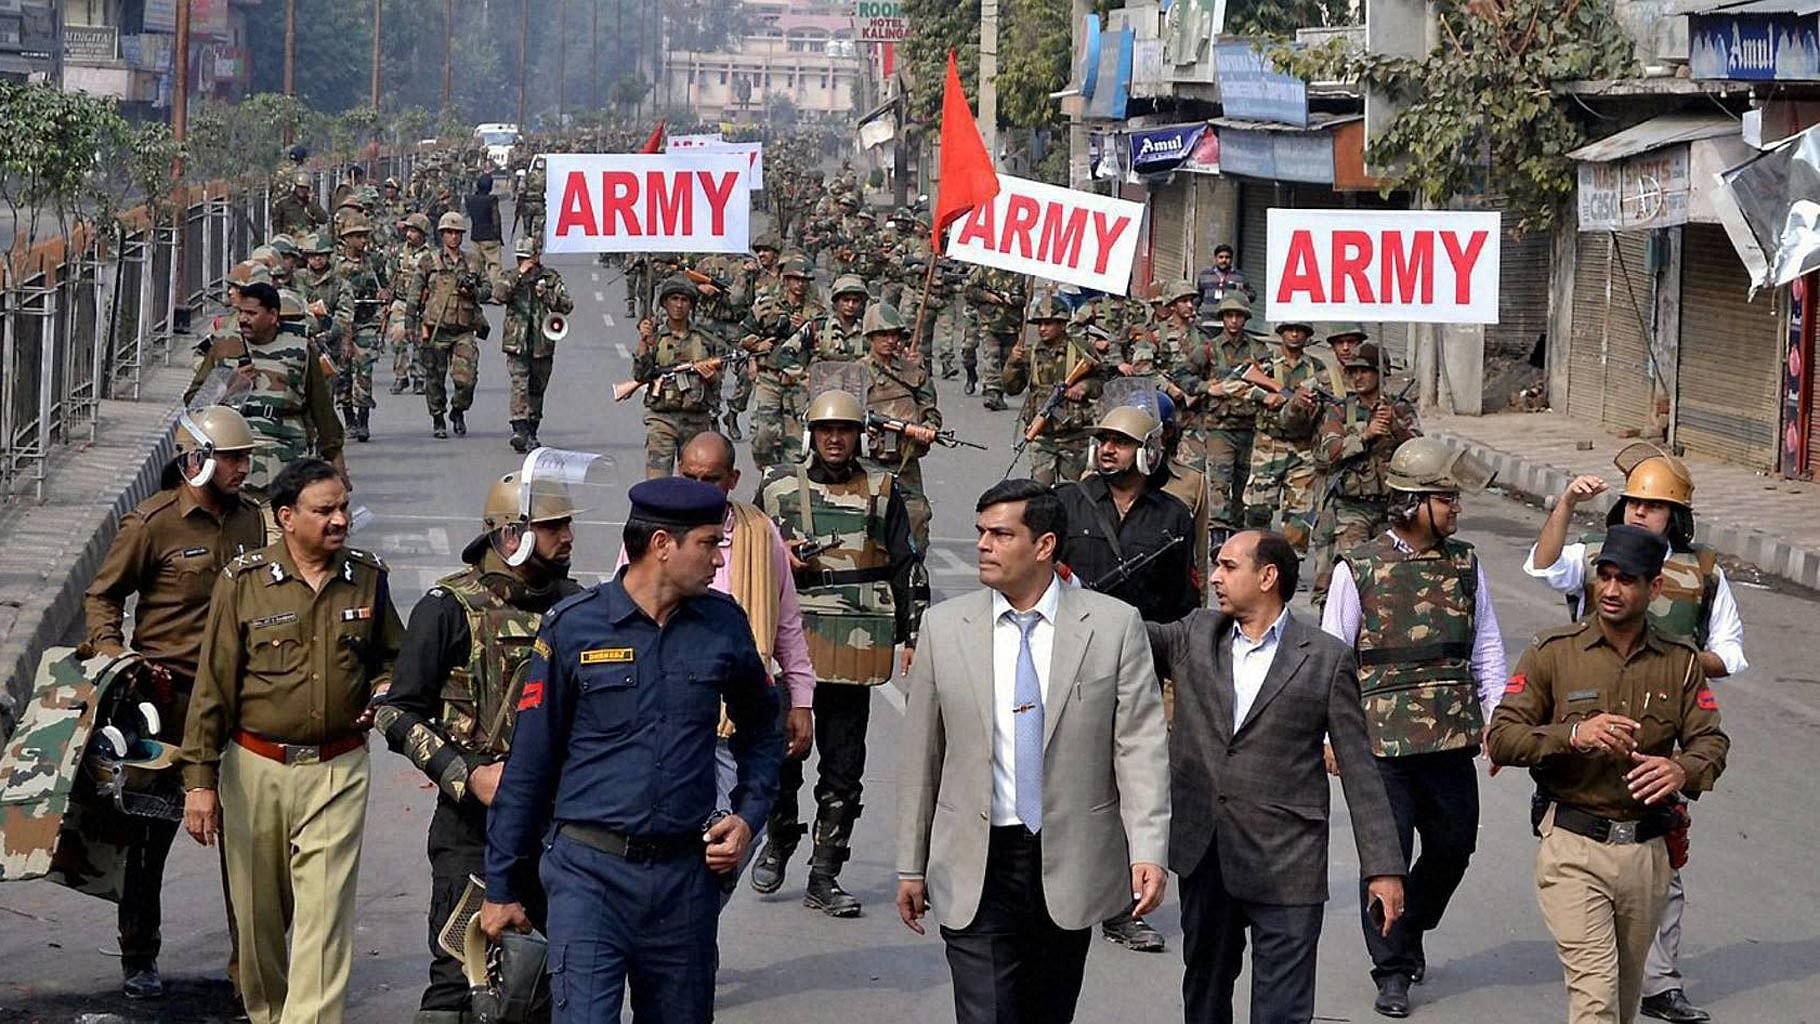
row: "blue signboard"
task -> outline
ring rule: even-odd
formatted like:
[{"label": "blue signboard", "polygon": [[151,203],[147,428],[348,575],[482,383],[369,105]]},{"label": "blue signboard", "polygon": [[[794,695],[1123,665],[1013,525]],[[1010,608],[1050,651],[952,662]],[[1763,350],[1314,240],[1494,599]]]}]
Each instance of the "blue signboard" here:
[{"label": "blue signboard", "polygon": [[1238,175],[1255,178],[1331,185],[1334,179],[1332,134],[1324,131],[1302,133],[1254,131],[1224,128],[1219,132],[1220,152],[1220,172],[1224,175]]},{"label": "blue signboard", "polygon": [[1162,175],[1174,172],[1194,150],[1202,135],[1209,127],[1204,122],[1133,131],[1127,135],[1132,170],[1140,175]]},{"label": "blue signboard", "polygon": [[1283,123],[1303,127],[1308,125],[1307,85],[1301,79],[1274,70],[1263,53],[1247,42],[1219,43],[1215,48],[1216,70],[1225,117],[1254,121]]},{"label": "blue signboard", "polygon": [[1085,116],[1091,119],[1121,120],[1125,118],[1131,83],[1134,33],[1127,28],[1111,30],[1102,36],[1100,57],[1093,94],[1087,98]]},{"label": "blue signboard", "polygon": [[1690,72],[1693,79],[1757,81],[1820,81],[1820,19],[1811,14],[1696,14],[1689,17]]}]

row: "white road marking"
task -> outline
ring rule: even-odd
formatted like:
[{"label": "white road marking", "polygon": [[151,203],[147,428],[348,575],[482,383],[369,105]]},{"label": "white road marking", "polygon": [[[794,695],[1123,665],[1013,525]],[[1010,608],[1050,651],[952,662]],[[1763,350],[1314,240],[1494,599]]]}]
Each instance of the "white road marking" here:
[{"label": "white road marking", "polygon": [[603,303],[606,301],[604,291],[600,290],[595,290],[594,294],[594,298],[597,303]]},{"label": "white road marking", "polygon": [[608,328],[613,328],[616,324],[614,317],[609,313],[603,313],[602,317],[605,324]]},{"label": "white road marking", "polygon": [[598,271],[590,271],[590,275],[591,281],[598,283],[600,279],[600,275]]},{"label": "white road marking", "polygon": [[632,359],[632,355],[623,343],[615,343],[616,352],[619,358],[629,361]]},{"label": "white road marking", "polygon": [[977,567],[964,561],[955,551],[943,546],[934,546],[926,554],[926,562],[932,575],[951,576],[971,576],[977,574]]}]

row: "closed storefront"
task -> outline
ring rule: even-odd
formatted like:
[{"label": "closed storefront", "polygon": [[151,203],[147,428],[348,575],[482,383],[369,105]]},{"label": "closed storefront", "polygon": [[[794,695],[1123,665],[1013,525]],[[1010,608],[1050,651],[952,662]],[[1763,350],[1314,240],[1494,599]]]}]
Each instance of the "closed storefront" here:
[{"label": "closed storefront", "polygon": [[1162,285],[1194,276],[1187,268],[1188,237],[1192,229],[1189,198],[1191,175],[1177,174],[1171,182],[1154,184],[1150,193],[1151,247],[1152,255],[1151,264],[1154,281]]},{"label": "closed storefront", "polygon": [[1573,295],[1573,331],[1571,343],[1567,408],[1569,415],[1596,422],[1614,431],[1633,430],[1649,435],[1655,428],[1655,376],[1649,353],[1655,325],[1655,276],[1651,269],[1652,249],[1647,231],[1587,232],[1579,236]]},{"label": "closed storefront", "polygon": [[1691,223],[1684,228],[1678,384],[1675,441],[1691,453],[1707,455],[1772,472],[1777,463],[1783,342],[1774,292],[1766,289],[1750,300],[1750,279],[1721,226]]},{"label": "closed storefront", "polygon": [[1485,349],[1487,356],[1499,355],[1509,359],[1526,359],[1534,349],[1538,338],[1547,333],[1549,276],[1553,245],[1551,237],[1547,233],[1533,232],[1519,240],[1505,239],[1501,247],[1499,323],[1486,326]]},{"label": "closed storefront", "polygon": [[1247,273],[1262,300],[1263,275],[1267,257],[1267,212],[1271,207],[1288,207],[1291,187],[1270,181],[1244,180],[1241,189],[1239,236],[1235,244],[1237,251],[1236,265]]}]

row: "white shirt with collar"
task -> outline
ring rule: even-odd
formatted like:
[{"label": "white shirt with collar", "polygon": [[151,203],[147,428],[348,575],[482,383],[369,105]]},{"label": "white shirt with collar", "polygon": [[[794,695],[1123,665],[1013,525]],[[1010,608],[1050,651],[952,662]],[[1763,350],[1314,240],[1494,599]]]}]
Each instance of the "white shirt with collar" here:
[{"label": "white shirt with collar", "polygon": [[1286,605],[1281,613],[1258,641],[1251,640],[1235,620],[1233,627],[1230,650],[1234,688],[1233,731],[1237,732],[1249,713],[1273,664],[1283,629],[1290,617],[1290,610]]},{"label": "white shirt with collar", "polygon": [[[992,639],[993,779],[992,826],[1020,825],[1016,809],[1015,751],[1015,694],[1017,663],[1023,634],[1010,615],[1014,610],[1004,595],[994,590],[991,602],[993,620]],[[1031,631],[1030,648],[1045,709],[1050,689],[1051,656],[1061,587],[1060,577],[1052,577],[1049,585],[1031,610],[1038,613],[1039,619]]]}]

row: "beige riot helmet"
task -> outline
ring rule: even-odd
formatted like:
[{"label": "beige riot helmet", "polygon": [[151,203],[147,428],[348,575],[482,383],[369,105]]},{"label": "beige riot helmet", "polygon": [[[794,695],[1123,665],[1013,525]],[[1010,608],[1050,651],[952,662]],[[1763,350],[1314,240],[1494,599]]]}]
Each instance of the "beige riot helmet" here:
[{"label": "beige riot helmet", "polygon": [[1625,474],[1625,484],[1621,496],[1628,499],[1662,502],[1690,509],[1694,486],[1691,473],[1683,461],[1668,451],[1648,442],[1640,442],[1625,446],[1614,459],[1615,466]]},{"label": "beige riot helmet", "polygon": [[1395,450],[1387,467],[1386,484],[1393,490],[1407,494],[1450,493],[1479,493],[1489,486],[1496,474],[1476,458],[1438,438],[1422,436],[1407,440]]},{"label": "beige riot helmet", "polygon": [[821,423],[839,422],[863,425],[865,420],[865,411],[857,398],[843,390],[832,390],[818,395],[811,403],[804,417],[805,424],[812,426]]},{"label": "beige riot helmet", "polygon": [[208,405],[195,408],[180,415],[175,439],[180,469],[186,481],[192,486],[203,487],[213,479],[217,465],[216,454],[222,452],[251,452],[257,445],[257,439],[242,414],[226,405]]},{"label": "beige riot helmet", "polygon": [[529,538],[531,525],[569,521],[597,507],[607,507],[618,484],[617,466],[609,455],[541,447],[529,453],[519,471],[504,476],[490,487],[483,508],[484,534],[464,548],[463,559],[471,563],[478,562],[483,544],[490,543],[508,566],[522,566],[531,559],[537,544]]},{"label": "beige riot helmet", "polygon": [[1115,433],[1139,443],[1135,466],[1139,473],[1147,477],[1164,463],[1162,419],[1156,386],[1150,379],[1135,377],[1121,377],[1105,383],[1100,403],[1104,411],[1092,430],[1088,463],[1090,468],[1098,465],[1098,437],[1103,433]]},{"label": "beige riot helmet", "polygon": [[438,233],[452,230],[467,234],[468,226],[465,216],[457,212],[452,211],[442,214],[438,221],[437,226]]}]

